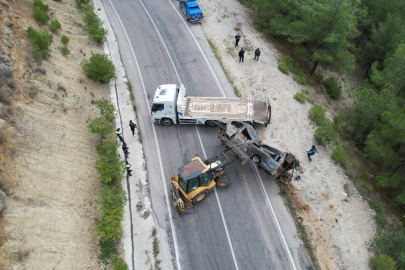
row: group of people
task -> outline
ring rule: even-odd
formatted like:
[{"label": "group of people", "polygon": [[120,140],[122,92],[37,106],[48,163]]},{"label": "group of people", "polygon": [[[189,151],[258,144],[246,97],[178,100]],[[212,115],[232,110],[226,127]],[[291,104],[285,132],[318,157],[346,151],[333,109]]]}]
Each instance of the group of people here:
[{"label": "group of people", "polygon": [[[122,135],[122,131],[118,127],[116,130],[116,134],[117,136],[123,144],[122,147],[125,157],[125,167],[128,173],[128,176],[132,176],[131,172],[133,171],[131,169],[130,171],[131,165],[127,160],[129,153],[130,155],[129,148],[123,139]],[[129,123],[133,136],[135,136],[135,128],[138,126],[131,120],[130,119]]]},{"label": "group of people", "polygon": [[[312,147],[307,153],[309,161],[312,161],[311,156],[318,152],[318,149],[317,149],[314,144]],[[244,62],[244,55],[245,51],[242,47],[241,50],[239,52],[239,62]],[[254,60],[258,61],[261,52],[259,48],[258,47],[255,51],[255,55]],[[235,48],[237,47],[241,37],[242,36],[238,33],[235,37]]]},{"label": "group of people", "polygon": [[[244,62],[244,55],[245,51],[242,47],[241,50],[239,52],[239,62]],[[255,51],[255,56],[253,60],[259,61],[259,55],[260,57],[261,52],[259,48],[258,47]],[[241,37],[239,33],[235,36],[235,48],[238,47],[238,43],[239,43]]]}]

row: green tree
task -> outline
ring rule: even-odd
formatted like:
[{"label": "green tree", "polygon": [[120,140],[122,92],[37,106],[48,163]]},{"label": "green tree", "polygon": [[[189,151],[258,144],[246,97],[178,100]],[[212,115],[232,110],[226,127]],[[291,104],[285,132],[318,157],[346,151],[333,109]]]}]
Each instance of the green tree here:
[{"label": "green tree", "polygon": [[385,254],[393,258],[396,263],[397,269],[405,269],[405,233],[403,228],[390,227],[390,228],[383,230],[378,231],[375,237],[370,244],[370,248],[376,255],[380,255]]},{"label": "green tree", "polygon": [[395,262],[390,256],[383,254],[378,256],[370,258],[370,266],[375,270],[396,270]]},{"label": "green tree", "polygon": [[104,82],[104,83],[116,78],[115,72],[115,68],[112,62],[108,57],[107,55],[103,54],[93,54],[92,52],[92,55],[90,59],[83,62],[82,67],[86,75],[96,81]]},{"label": "green tree", "polygon": [[355,57],[347,50],[352,46],[348,40],[358,36],[357,25],[357,17],[365,13],[359,7],[360,1],[356,0],[334,0],[330,1],[326,0],[312,1],[299,0],[293,1],[287,0],[279,2],[282,16],[278,16],[272,19],[270,23],[272,29],[276,33],[287,37],[289,41],[295,44],[308,44],[312,52],[312,60],[314,64],[311,71],[312,75],[315,71],[319,62],[327,63],[339,70],[354,70]]},{"label": "green tree", "polygon": [[120,184],[124,177],[125,165],[117,151],[119,144],[117,140],[113,139],[104,139],[101,144],[97,145],[97,149],[100,157],[95,166],[98,171],[100,172],[101,176],[101,182],[108,184]]},{"label": "green tree", "polygon": [[400,94],[401,98],[405,98],[405,72],[404,74],[405,66],[405,43],[400,43],[396,49],[394,54],[384,59],[384,68],[381,72],[378,68],[378,63],[374,63],[372,67],[372,71],[370,75],[371,81],[381,88],[393,87],[396,95]]},{"label": "green tree", "polygon": [[378,68],[382,68],[384,60],[387,54],[393,53],[400,43],[405,40],[405,25],[403,20],[399,14],[388,14],[387,18],[385,22],[379,22],[377,26],[372,25],[371,31],[370,40],[366,42],[365,46],[362,50],[361,56],[363,60],[369,67],[366,72],[366,76],[368,76],[369,71],[371,64],[377,61]]}]

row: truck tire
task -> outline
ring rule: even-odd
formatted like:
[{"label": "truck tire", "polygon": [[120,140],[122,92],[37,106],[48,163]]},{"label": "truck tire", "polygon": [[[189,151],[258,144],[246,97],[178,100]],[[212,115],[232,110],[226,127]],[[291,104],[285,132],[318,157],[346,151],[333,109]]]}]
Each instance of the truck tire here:
[{"label": "truck tire", "polygon": [[260,164],[261,162],[261,157],[257,155],[254,155],[252,158],[253,162],[257,164]]},{"label": "truck tire", "polygon": [[173,121],[171,119],[167,118],[164,118],[161,120],[161,124],[164,126],[169,126],[173,125]]},{"label": "truck tire", "polygon": [[219,177],[216,183],[216,186],[220,188],[224,188],[229,186],[230,185],[230,181],[228,177],[222,176],[224,177]]},{"label": "truck tire", "polygon": [[212,120],[208,120],[205,122],[205,126],[206,125],[210,127],[214,127],[218,126],[218,121]]},{"label": "truck tire", "polygon": [[203,191],[198,194],[194,197],[192,201],[194,205],[198,204],[199,203],[205,199],[208,194],[208,191],[204,190],[206,191]]}]

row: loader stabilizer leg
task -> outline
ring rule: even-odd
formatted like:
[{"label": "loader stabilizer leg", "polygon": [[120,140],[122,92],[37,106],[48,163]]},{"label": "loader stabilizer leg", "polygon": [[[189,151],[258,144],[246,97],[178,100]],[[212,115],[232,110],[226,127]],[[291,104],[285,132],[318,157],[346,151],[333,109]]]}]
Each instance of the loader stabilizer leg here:
[{"label": "loader stabilizer leg", "polygon": [[171,190],[171,194],[173,199],[175,200],[176,204],[175,209],[178,213],[180,216],[185,210],[185,206],[183,200],[182,200],[176,187],[172,184],[170,188]]}]

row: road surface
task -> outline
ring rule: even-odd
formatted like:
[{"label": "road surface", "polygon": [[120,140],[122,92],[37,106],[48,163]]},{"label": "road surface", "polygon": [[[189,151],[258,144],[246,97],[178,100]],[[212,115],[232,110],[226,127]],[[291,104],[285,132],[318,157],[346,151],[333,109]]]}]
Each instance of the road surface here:
[{"label": "road surface", "polygon": [[142,132],[144,150],[147,163],[148,177],[153,208],[160,227],[166,228],[171,240],[174,268],[182,269],[304,269],[312,264],[297,234],[294,223],[279,193],[279,189],[275,181],[251,164],[247,164],[242,167],[238,160],[226,167],[225,175],[231,179],[231,185],[225,189],[218,189],[210,194],[203,202],[189,209],[180,218],[175,211],[171,199],[166,201],[171,175],[188,160],[197,155],[203,158],[210,157],[219,150],[218,129],[201,126],[188,125],[165,127],[152,124],[150,120],[150,106],[157,85],[169,83],[183,83],[186,87],[189,96],[234,96],[233,90],[211,50],[200,25],[186,22],[178,6],[178,1],[160,0],[155,1],[125,0],[103,0],[103,4],[115,33],[128,78],[131,82],[137,105],[138,124]]}]

